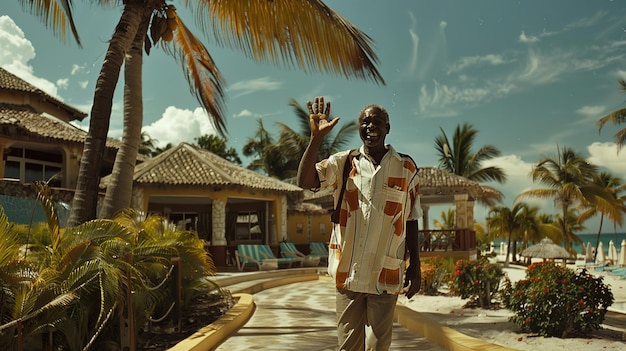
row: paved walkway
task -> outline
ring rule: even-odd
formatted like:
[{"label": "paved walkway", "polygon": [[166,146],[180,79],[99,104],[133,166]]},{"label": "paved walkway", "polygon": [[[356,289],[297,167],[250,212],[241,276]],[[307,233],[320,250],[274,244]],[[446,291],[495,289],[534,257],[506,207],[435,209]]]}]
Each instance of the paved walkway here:
[{"label": "paved walkway", "polygon": [[[330,279],[322,278],[318,280],[287,285],[262,291],[254,294],[254,299],[256,306],[256,311],[248,323],[234,335],[217,348],[221,351],[265,350],[331,351],[337,350],[336,341],[334,294],[334,285]],[[394,326],[391,350],[411,350],[444,351],[445,349],[421,336],[413,333],[396,323]]]}]

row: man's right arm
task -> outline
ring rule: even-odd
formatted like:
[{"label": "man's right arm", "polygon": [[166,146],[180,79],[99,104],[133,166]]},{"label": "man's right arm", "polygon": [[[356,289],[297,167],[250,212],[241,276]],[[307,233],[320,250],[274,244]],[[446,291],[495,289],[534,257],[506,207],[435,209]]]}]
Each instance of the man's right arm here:
[{"label": "man's right arm", "polygon": [[330,102],[324,103],[324,97],[316,97],[313,103],[307,100],[307,105],[310,118],[311,135],[309,143],[303,155],[299,165],[297,177],[298,186],[305,189],[315,189],[320,187],[320,180],[315,167],[319,150],[324,137],[330,132],[339,121],[338,117],[329,121],[330,111],[331,106]]},{"label": "man's right arm", "polygon": [[314,189],[320,187],[320,180],[315,165],[317,161],[317,155],[321,144],[321,140],[312,137],[303,155],[298,168],[297,180],[300,187],[306,189]]}]

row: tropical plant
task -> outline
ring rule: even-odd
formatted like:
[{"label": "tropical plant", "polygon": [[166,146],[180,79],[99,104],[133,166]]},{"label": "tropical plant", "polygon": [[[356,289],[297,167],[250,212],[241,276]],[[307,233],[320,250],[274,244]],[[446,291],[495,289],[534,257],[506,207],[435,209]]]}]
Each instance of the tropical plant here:
[{"label": "tropical plant", "polygon": [[[440,168],[457,175],[482,183],[493,181],[503,184],[506,180],[506,175],[501,167],[491,166],[484,167],[483,163],[500,155],[500,151],[495,147],[491,145],[485,145],[475,152],[472,151],[478,131],[470,124],[466,124],[456,126],[451,143],[443,128],[440,128],[442,134],[435,138],[435,148],[439,156]],[[501,192],[493,188],[482,185],[490,190],[482,193],[478,200],[482,203],[490,207],[501,200],[503,196]]]},{"label": "tropical plant", "polygon": [[[259,126],[254,137],[249,139],[243,150],[245,156],[256,156],[248,168],[256,170],[263,170],[267,175],[282,179],[292,178],[296,175],[300,160],[308,144],[310,136],[309,114],[296,100],[291,99],[289,103],[297,117],[300,128],[299,132],[295,131],[286,124],[278,122],[280,131],[279,138],[276,143],[259,119]],[[353,133],[358,129],[358,122],[354,120],[343,125],[337,132],[326,135],[322,141],[318,155],[318,161],[327,158],[332,154],[342,150],[348,142]]]},{"label": "tropical plant", "polygon": [[78,32],[73,19],[72,8],[73,5],[72,0],[50,0],[46,1],[36,0],[18,0],[23,9],[36,15],[46,26],[52,30],[53,35],[60,37],[62,41],[66,41],[66,34],[68,29],[70,30],[79,47],[82,46]]},{"label": "tropical plant", "polygon": [[207,150],[233,163],[240,165],[243,164],[237,152],[233,147],[227,148],[227,140],[216,135],[210,135],[206,134],[194,139],[196,140],[197,145],[203,149]]},{"label": "tropical plant", "polygon": [[[0,297],[2,301],[0,309],[0,344],[12,348],[39,349],[43,340],[50,340],[50,346],[44,341],[45,347],[59,347],[70,350],[87,350],[97,342],[102,344],[111,343],[113,335],[119,338],[120,325],[130,326],[127,335],[136,334],[135,326],[143,326],[149,319],[165,315],[175,298],[176,287],[168,288],[161,286],[164,281],[172,281],[173,267],[180,267],[182,302],[187,302],[199,292],[217,291],[219,287],[208,278],[215,274],[215,266],[204,250],[203,243],[194,232],[178,230],[157,215],[146,218],[138,212],[130,210],[122,212],[112,220],[96,220],[63,229],[59,227],[54,203],[49,189],[45,184],[38,183],[38,197],[47,219],[47,224],[15,229],[0,210]],[[118,323],[113,316],[127,320]]]},{"label": "tropical plant", "polygon": [[593,175],[593,183],[602,188],[608,193],[612,195],[614,202],[609,203],[600,198],[596,205],[585,202],[581,204],[583,211],[578,218],[578,222],[582,223],[590,218],[600,214],[600,219],[596,241],[596,253],[597,255],[604,218],[607,217],[613,224],[615,229],[617,225],[621,226],[623,222],[623,217],[626,212],[626,194],[620,194],[626,191],[626,184],[623,184],[621,178],[613,176],[607,172],[602,171]]},{"label": "tropical plant", "polygon": [[505,206],[494,207],[490,210],[487,224],[490,236],[497,238],[505,238],[507,241],[507,248],[504,266],[508,268],[510,257],[512,254],[512,260],[515,261],[515,248],[511,249],[512,242],[515,242],[521,230],[524,219],[524,212],[528,205],[522,202],[519,202],[514,204],[512,208]]},{"label": "tropical plant", "polygon": [[556,337],[583,336],[588,335],[591,331],[600,329],[608,308],[614,301],[613,295],[609,287],[603,283],[603,277],[589,274],[585,269],[577,273],[570,269],[550,262],[544,262],[531,264],[526,271],[526,279],[519,280],[513,286],[510,281],[506,281],[501,293],[505,307],[515,314],[509,319],[525,331],[545,336]]},{"label": "tropical plant", "polygon": [[[603,117],[596,123],[600,131],[609,122],[616,125],[626,122],[626,108],[621,108]],[[618,131],[614,136],[617,144],[618,152],[623,148],[626,143],[626,128],[625,128]],[[623,78],[619,80],[620,89],[624,92],[626,92],[626,82]]]},{"label": "tropical plant", "polygon": [[571,252],[571,242],[569,238],[573,235],[569,231],[568,214],[571,207],[584,202],[594,205],[598,203],[600,199],[611,202],[610,195],[605,190],[593,183],[593,178],[597,171],[597,167],[584,159],[581,155],[568,147],[562,149],[558,148],[556,157],[547,157],[540,160],[532,169],[530,173],[533,181],[545,185],[544,188],[526,190],[518,195],[517,199],[535,198],[548,199],[553,199],[556,206],[561,208],[562,230],[565,249]]},{"label": "tropical plant", "polygon": [[481,258],[476,260],[461,260],[457,261],[450,285],[450,289],[455,295],[465,299],[470,298],[470,305],[477,305],[483,308],[489,308],[498,292],[504,273],[500,265],[491,263],[485,258]]},{"label": "tropical plant", "polygon": [[[256,2],[226,1],[215,2],[203,1],[184,1],[185,6],[198,5],[196,18],[202,31],[212,28],[218,43],[241,50],[249,58],[260,61],[282,62],[325,73],[339,74],[349,78],[369,79],[375,82],[385,84],[375,65],[377,58],[371,47],[371,39],[348,21],[320,1],[295,1],[272,1],[272,6],[257,6]],[[121,66],[135,39],[149,34],[153,44],[160,43],[167,52],[184,62],[183,69],[193,92],[206,110],[221,136],[225,133],[225,121],[223,115],[223,80],[206,48],[183,23],[172,5],[162,0],[147,2],[136,0],[123,1],[124,6],[121,18],[110,41],[97,84],[91,113],[90,124],[81,161],[77,185],[68,225],[72,226],[95,217],[99,172],[110,120],[112,101]],[[112,0],[100,0],[101,5],[119,2]],[[149,16],[149,27],[143,27],[145,16]]]}]

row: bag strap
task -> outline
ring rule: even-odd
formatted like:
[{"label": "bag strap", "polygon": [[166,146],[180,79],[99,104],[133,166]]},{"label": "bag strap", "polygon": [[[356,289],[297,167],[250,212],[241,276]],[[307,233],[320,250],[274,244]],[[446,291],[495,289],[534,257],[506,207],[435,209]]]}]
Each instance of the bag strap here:
[{"label": "bag strap", "polygon": [[337,204],[333,210],[331,214],[331,222],[335,223],[339,223],[340,215],[340,209],[342,204],[346,183],[349,176],[350,168],[351,170],[352,159],[360,154],[359,149],[352,149],[348,154],[346,161],[345,160],[342,176],[342,184]]}]

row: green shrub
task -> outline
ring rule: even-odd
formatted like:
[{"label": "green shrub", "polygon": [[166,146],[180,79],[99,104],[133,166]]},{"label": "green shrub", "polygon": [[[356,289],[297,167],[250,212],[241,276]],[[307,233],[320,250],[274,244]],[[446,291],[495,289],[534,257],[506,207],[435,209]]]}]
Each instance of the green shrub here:
[{"label": "green shrub", "polygon": [[599,329],[608,308],[614,301],[613,295],[608,286],[604,284],[602,276],[595,277],[583,269],[577,274],[574,270],[548,262],[546,263],[536,263],[529,266],[526,273],[526,279],[518,281],[514,286],[510,282],[506,283],[502,293],[504,305],[515,314],[510,320],[526,331],[552,337],[584,336],[595,330]]},{"label": "green shrub", "polygon": [[476,260],[459,260],[456,265],[451,282],[450,286],[452,293],[465,299],[470,298],[470,302],[478,304],[481,308],[487,308],[491,306],[493,298],[497,295],[501,281],[504,275],[502,268],[497,264],[492,264],[485,258],[481,258]]}]

